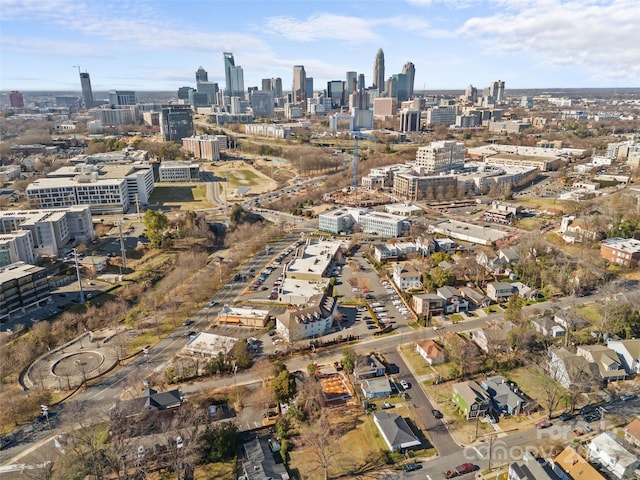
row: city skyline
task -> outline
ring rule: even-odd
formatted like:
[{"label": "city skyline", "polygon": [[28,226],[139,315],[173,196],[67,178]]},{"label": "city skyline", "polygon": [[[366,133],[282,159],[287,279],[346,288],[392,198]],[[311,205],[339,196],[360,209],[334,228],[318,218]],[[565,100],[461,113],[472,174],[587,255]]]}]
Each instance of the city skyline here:
[{"label": "city skyline", "polygon": [[81,91],[77,66],[90,74],[93,91],[124,90],[171,91],[183,86],[195,86],[194,73],[201,65],[222,89],[226,84],[223,52],[232,52],[244,75],[244,87],[261,86],[263,78],[281,78],[285,88],[293,84],[293,65],[303,65],[308,77],[313,77],[318,90],[332,80],[345,80],[348,71],[364,74],[367,88],[376,82],[372,77],[376,51],[383,49],[385,60],[385,80],[397,73],[410,61],[415,67],[415,89],[463,89],[470,83],[480,89],[499,77],[507,81],[509,88],[617,88],[640,87],[640,50],[637,46],[637,33],[640,29],[640,11],[635,0],[502,0],[480,1],[460,0],[410,0],[391,4],[377,0],[367,2],[223,1],[214,4],[204,1],[146,1],[113,0],[98,3],[76,0],[0,0],[0,90]]}]

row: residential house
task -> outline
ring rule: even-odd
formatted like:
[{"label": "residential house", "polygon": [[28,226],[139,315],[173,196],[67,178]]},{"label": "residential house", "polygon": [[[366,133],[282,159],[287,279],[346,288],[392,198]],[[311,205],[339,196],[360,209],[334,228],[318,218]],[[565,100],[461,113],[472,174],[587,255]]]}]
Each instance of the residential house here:
[{"label": "residential house", "polygon": [[372,246],[374,258],[380,263],[388,262],[393,262],[398,260],[398,249],[392,244],[375,244]]},{"label": "residential house", "polygon": [[513,282],[511,284],[515,291],[521,298],[526,299],[533,299],[537,298],[539,294],[537,290],[533,289],[521,282]]},{"label": "residential house", "polygon": [[95,255],[89,255],[78,261],[83,269],[84,269],[86,274],[90,275],[94,275],[97,273],[105,271],[107,269],[107,265],[108,257]]},{"label": "residential house", "polygon": [[636,374],[640,373],[640,339],[634,339],[630,340],[610,340],[607,344],[607,346],[616,352],[620,358],[623,366],[627,373],[632,374]]},{"label": "residential house", "polygon": [[500,249],[498,252],[498,258],[505,262],[507,264],[512,265],[517,263],[520,259],[520,254],[518,248],[515,246],[510,246]]},{"label": "residential house", "polygon": [[243,445],[243,457],[241,460],[244,480],[262,480],[266,479],[279,480],[288,480],[290,479],[284,463],[277,463],[272,449],[272,445],[276,445],[276,442],[270,442],[268,438],[261,437],[250,440]]},{"label": "residential house", "polygon": [[418,316],[423,315],[429,317],[444,313],[444,306],[445,302],[443,298],[435,294],[414,294],[411,299],[411,306]]},{"label": "residential house", "polygon": [[422,280],[421,273],[412,265],[408,263],[394,266],[393,271],[393,281],[398,288],[403,291],[422,288]]},{"label": "residential house", "polygon": [[625,379],[627,375],[616,352],[610,348],[600,345],[582,345],[577,347],[576,354],[582,356],[597,366],[598,372],[603,383]]},{"label": "residential house", "polygon": [[416,344],[416,350],[425,361],[430,365],[434,365],[444,363],[447,361],[448,354],[445,348],[441,346],[433,340],[428,340],[418,341]]},{"label": "residential house", "polygon": [[629,423],[624,429],[624,437],[627,442],[636,447],[640,447],[640,418],[636,418]]},{"label": "residential house", "polygon": [[640,460],[637,454],[627,448],[621,443],[616,435],[610,432],[604,432],[592,439],[587,448],[587,459],[592,463],[598,463],[618,479],[632,478],[634,470],[640,467]]},{"label": "residential house", "polygon": [[563,240],[568,243],[578,243],[586,241],[593,241],[600,240],[603,236],[601,231],[593,224],[587,221],[581,219],[577,219],[573,216],[563,216],[561,223],[560,230]]},{"label": "residential house", "polygon": [[436,243],[432,237],[417,237],[415,241],[416,248],[419,253],[421,253],[423,257],[427,257],[436,251]]},{"label": "residential house", "polygon": [[490,406],[491,396],[475,381],[467,381],[454,384],[452,387],[452,402],[468,421],[479,416],[484,416],[487,412]]},{"label": "residential house", "polygon": [[507,282],[492,282],[487,284],[487,296],[492,300],[499,303],[505,302],[513,295],[514,291],[512,284]]},{"label": "residential house", "polygon": [[546,316],[542,316],[538,317],[534,317],[531,321],[533,327],[536,332],[542,335],[554,338],[561,337],[565,334],[565,329],[561,326],[555,322],[550,317]]},{"label": "residential house", "polygon": [[445,313],[457,313],[468,310],[468,302],[461,294],[457,288],[450,286],[444,286],[436,289],[436,294],[439,296],[446,302],[444,307]]},{"label": "residential house", "polygon": [[560,325],[566,330],[570,331],[574,331],[578,330],[587,326],[587,322],[583,318],[579,316],[571,310],[566,308],[555,313],[553,320]]},{"label": "residential house", "polygon": [[315,295],[310,298],[308,307],[291,310],[289,309],[282,314],[276,317],[276,329],[287,341],[292,342],[323,335],[332,326],[334,319],[334,315],[337,308],[337,304],[334,297],[325,295]]},{"label": "residential house", "polygon": [[521,461],[512,462],[509,466],[507,476],[507,480],[559,480],[548,463],[542,462],[530,452],[525,452]]},{"label": "residential house", "polygon": [[502,273],[506,265],[505,261],[494,254],[481,251],[476,256],[476,263],[484,268],[491,274],[498,275]]},{"label": "residential house", "polygon": [[148,388],[143,392],[142,396],[132,401],[143,406],[148,409],[165,410],[178,407],[182,404],[183,398],[179,389],[176,389],[164,392],[158,392],[154,389]]},{"label": "residential house", "polygon": [[434,238],[435,246],[435,251],[443,251],[449,253],[454,253],[456,249],[457,245],[452,239],[446,238]]},{"label": "residential house", "polygon": [[476,308],[483,308],[489,306],[491,300],[479,291],[467,286],[458,288],[463,297],[468,301],[470,306],[474,306]]},{"label": "residential house", "polygon": [[387,377],[377,377],[363,380],[360,385],[363,392],[365,398],[378,398],[387,397],[391,396],[392,390],[390,382]]},{"label": "residential house", "polygon": [[502,350],[506,349],[508,337],[508,333],[514,326],[513,322],[500,320],[487,321],[481,328],[474,329],[470,332],[471,338],[478,346],[482,350],[486,353],[489,353],[491,347],[496,350]]},{"label": "residential house", "polygon": [[357,381],[361,379],[379,377],[386,375],[386,366],[374,355],[358,355],[355,362],[353,375],[356,380]]},{"label": "residential house", "polygon": [[600,473],[571,446],[567,446],[563,451],[550,461],[553,472],[562,480],[607,480]]},{"label": "residential house", "polygon": [[482,388],[490,394],[493,410],[499,414],[503,413],[507,413],[512,415],[516,415],[522,412],[523,406],[527,403],[525,399],[508,384],[502,376],[496,375],[483,380],[482,384]]},{"label": "residential house", "polygon": [[549,358],[547,366],[549,375],[567,389],[579,389],[582,391],[589,391],[597,382],[595,372],[596,368],[589,363],[586,358],[572,353],[563,347],[550,347],[548,351],[549,353]]},{"label": "residential house", "polygon": [[413,432],[404,418],[394,413],[384,412],[373,412],[374,422],[388,447],[392,452],[399,451],[403,451],[407,449],[420,446],[421,442]]}]

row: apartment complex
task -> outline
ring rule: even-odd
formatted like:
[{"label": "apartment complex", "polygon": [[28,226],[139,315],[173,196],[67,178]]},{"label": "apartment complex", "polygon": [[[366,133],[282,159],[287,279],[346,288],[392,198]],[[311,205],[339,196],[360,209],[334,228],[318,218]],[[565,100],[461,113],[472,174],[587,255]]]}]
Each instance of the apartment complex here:
[{"label": "apartment complex", "polygon": [[223,135],[195,135],[182,139],[183,148],[194,157],[211,161],[216,161],[220,160],[220,151],[227,148],[227,137]]},{"label": "apartment complex", "polygon": [[360,228],[363,232],[377,235],[387,238],[393,238],[401,236],[408,227],[408,219],[404,216],[395,215],[384,212],[371,211],[367,209],[347,208],[344,207],[319,214],[319,230],[335,233],[341,233],[350,232],[353,225],[358,224]]},{"label": "apartment complex", "polygon": [[450,172],[464,167],[466,149],[464,143],[451,141],[436,141],[427,146],[419,148],[416,154],[416,159],[414,163],[416,166],[423,167],[426,174],[436,174]]},{"label": "apartment complex", "polygon": [[21,261],[28,263],[35,263],[35,259],[32,236],[30,232],[26,230],[19,230],[8,234],[0,234],[0,267],[12,264]]},{"label": "apartment complex", "polygon": [[45,268],[35,266],[21,262],[18,262],[0,269],[0,319],[5,319],[15,312],[24,312],[29,306],[44,305],[50,298],[50,293]]}]

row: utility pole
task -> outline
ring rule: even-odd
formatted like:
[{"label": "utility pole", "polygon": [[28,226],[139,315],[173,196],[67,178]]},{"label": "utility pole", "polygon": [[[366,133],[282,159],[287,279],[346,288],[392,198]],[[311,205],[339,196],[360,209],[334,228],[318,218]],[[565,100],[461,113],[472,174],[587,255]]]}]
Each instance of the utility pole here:
[{"label": "utility pole", "polygon": [[78,260],[78,255],[77,251],[74,247],[72,250],[74,256],[77,279],[80,295],[80,304],[84,304],[85,302],[84,294],[81,280],[80,271]]},{"label": "utility pole", "polygon": [[126,254],[123,236],[122,235],[122,221],[118,221],[119,233],[119,238],[121,251],[122,263],[122,269],[126,270],[127,268],[127,263]]}]

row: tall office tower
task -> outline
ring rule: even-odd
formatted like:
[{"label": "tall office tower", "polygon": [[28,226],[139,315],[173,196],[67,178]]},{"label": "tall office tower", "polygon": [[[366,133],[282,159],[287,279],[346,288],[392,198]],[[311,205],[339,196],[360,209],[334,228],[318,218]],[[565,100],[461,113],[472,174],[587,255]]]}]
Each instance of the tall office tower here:
[{"label": "tall office tower", "polygon": [[11,108],[24,109],[24,101],[22,93],[18,91],[13,91],[9,93],[10,104]]},{"label": "tall office tower", "polygon": [[134,91],[118,91],[114,90],[109,92],[109,102],[110,106],[133,106],[137,104],[136,95]]},{"label": "tall office tower", "polygon": [[478,98],[478,95],[477,88],[470,84],[466,89],[465,92],[464,97],[465,101],[470,101],[468,102],[476,103]]},{"label": "tall office tower", "polygon": [[83,72],[85,73],[80,73],[80,77],[82,93],[83,103],[85,109],[91,109],[94,105],[94,101],[93,96],[90,79],[88,72]]},{"label": "tall office tower", "polygon": [[274,93],[274,98],[279,98],[283,97],[282,80],[280,77],[276,77],[271,79],[272,84],[272,88],[271,89]]},{"label": "tall office tower", "polygon": [[180,100],[188,100],[189,98],[190,92],[193,91],[193,88],[188,86],[183,86],[185,87],[180,87],[177,92],[177,98]]},{"label": "tall office tower", "polygon": [[203,93],[208,95],[208,104],[210,105],[216,103],[218,91],[219,91],[218,84],[214,82],[204,81],[198,81],[197,84],[197,93]]},{"label": "tall office tower", "polygon": [[306,98],[312,98],[313,96],[314,88],[313,81],[313,77],[307,77],[305,83],[305,90]]},{"label": "tall office tower", "polygon": [[305,90],[306,86],[306,73],[303,65],[295,65],[293,68],[293,87],[292,85],[293,101],[294,103],[299,102],[306,102],[306,94]]},{"label": "tall office tower", "polygon": [[358,77],[358,90],[362,91],[363,90],[366,88],[365,81],[365,76],[362,72]]},{"label": "tall office tower", "polygon": [[265,92],[272,91],[272,79],[266,78],[267,79],[262,79],[262,91]]},{"label": "tall office tower", "polygon": [[196,82],[207,82],[208,80],[208,74],[206,70],[205,70],[201,65],[195,73],[196,78]]},{"label": "tall office tower", "polygon": [[333,108],[339,107],[343,104],[344,100],[344,81],[334,80],[336,81],[329,81],[327,84],[327,94],[331,99],[331,103]]},{"label": "tall office tower", "polygon": [[382,93],[385,89],[385,77],[384,54],[381,48],[377,52],[374,65],[373,76],[373,86],[377,88],[379,93]]},{"label": "tall office tower", "polygon": [[225,95],[231,97],[235,96],[237,97],[244,98],[244,80],[242,67],[235,65],[233,54],[225,51],[223,54],[224,60],[226,88]]},{"label": "tall office tower", "polygon": [[193,116],[191,106],[187,105],[166,105],[161,108],[160,120],[161,133],[165,141],[176,141],[181,142],[182,138],[189,137],[195,134],[193,123]]},{"label": "tall office tower", "polygon": [[387,82],[386,88],[387,96],[394,98],[396,98],[398,102],[402,102],[408,100],[409,96],[408,75],[403,73],[398,74],[393,74]]},{"label": "tall office tower", "polygon": [[357,80],[357,72],[352,71],[348,71],[347,73],[346,71],[346,91],[347,93],[351,93],[357,90],[358,89]]},{"label": "tall office tower", "polygon": [[491,83],[488,88],[489,92],[489,96],[493,97],[494,103],[499,104],[504,101],[504,94],[505,82],[500,80]]},{"label": "tall office tower", "polygon": [[401,73],[407,75],[408,98],[413,98],[414,94],[415,70],[415,65],[411,62],[406,62],[403,67]]}]

